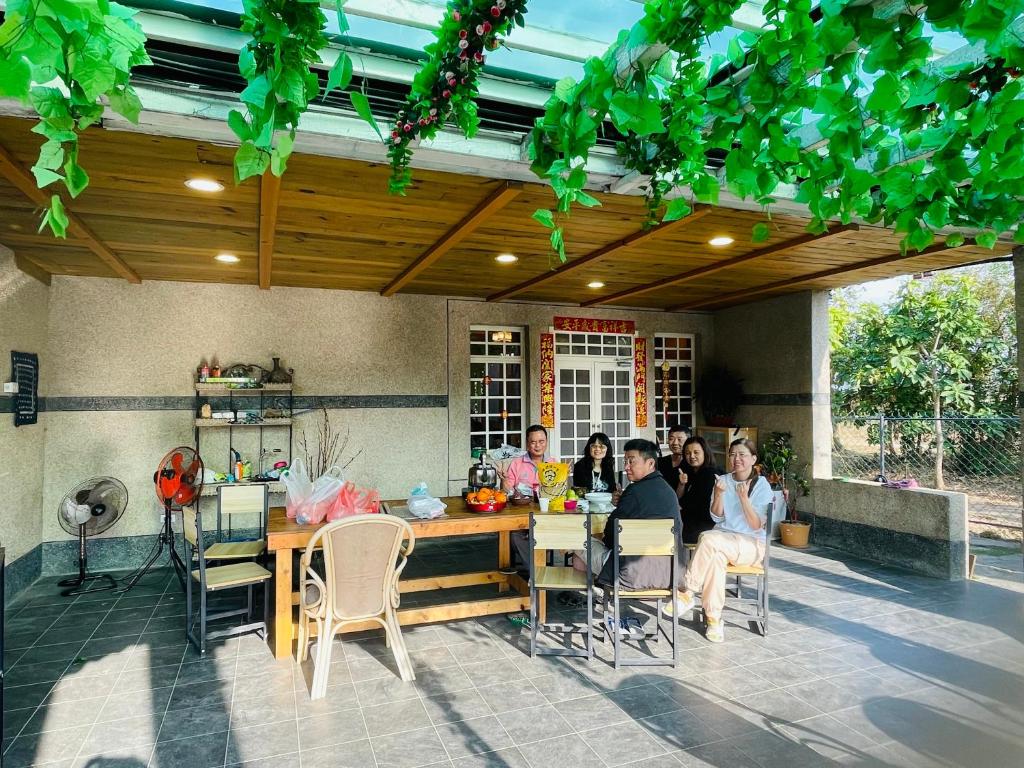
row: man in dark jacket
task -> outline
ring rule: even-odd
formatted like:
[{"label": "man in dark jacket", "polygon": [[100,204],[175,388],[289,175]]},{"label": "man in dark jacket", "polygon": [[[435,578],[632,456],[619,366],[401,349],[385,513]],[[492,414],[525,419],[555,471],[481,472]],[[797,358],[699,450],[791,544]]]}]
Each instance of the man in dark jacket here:
[{"label": "man in dark jacket", "polygon": [[[591,543],[591,568],[600,583],[611,585],[614,581],[612,552],[614,544],[616,522],[621,519],[674,519],[677,532],[682,530],[678,499],[675,493],[657,470],[658,448],[653,442],[643,439],[635,439],[627,442],[624,448],[625,471],[630,483],[623,493],[614,512],[608,518],[602,539],[595,537]],[[620,557],[620,583],[628,589],[666,588],[669,580],[669,564],[664,557]],[[576,566],[582,570],[583,562],[577,558]]]}]

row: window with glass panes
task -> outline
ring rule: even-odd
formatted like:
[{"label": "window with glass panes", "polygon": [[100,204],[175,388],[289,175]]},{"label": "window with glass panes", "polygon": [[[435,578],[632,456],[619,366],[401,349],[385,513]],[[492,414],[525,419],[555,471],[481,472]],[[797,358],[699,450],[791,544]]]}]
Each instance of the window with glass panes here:
[{"label": "window with glass panes", "polygon": [[694,367],[694,335],[665,334],[654,336],[653,369],[649,373],[649,390],[654,389],[655,423],[658,439],[663,443],[667,442],[666,429],[677,422],[691,427],[691,431],[695,425],[693,407]]},{"label": "window with glass panes", "polygon": [[555,331],[555,351],[556,355],[600,356],[614,358],[629,358],[633,356],[632,337],[628,335]]},{"label": "window with glass panes", "polygon": [[523,415],[523,350],[525,341],[523,328],[496,326],[472,326],[470,332],[470,450],[491,450],[505,444],[522,447]]}]

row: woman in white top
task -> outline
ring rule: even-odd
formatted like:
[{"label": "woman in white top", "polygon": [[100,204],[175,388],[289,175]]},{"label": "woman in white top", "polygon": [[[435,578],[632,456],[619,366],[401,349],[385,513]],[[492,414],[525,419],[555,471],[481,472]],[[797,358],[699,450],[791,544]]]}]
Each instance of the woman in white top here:
[{"label": "woman in white top", "polygon": [[757,458],[755,445],[745,438],[730,443],[728,457],[731,473],[717,478],[711,502],[711,516],[716,522],[715,528],[700,535],[697,547],[690,561],[685,578],[686,589],[678,593],[673,613],[678,616],[693,609],[695,592],[700,592],[707,625],[706,636],[710,642],[722,642],[724,638],[721,617],[725,602],[726,569],[728,565],[757,565],[763,561],[766,536],[766,512],[773,499],[770,484],[754,470]]}]

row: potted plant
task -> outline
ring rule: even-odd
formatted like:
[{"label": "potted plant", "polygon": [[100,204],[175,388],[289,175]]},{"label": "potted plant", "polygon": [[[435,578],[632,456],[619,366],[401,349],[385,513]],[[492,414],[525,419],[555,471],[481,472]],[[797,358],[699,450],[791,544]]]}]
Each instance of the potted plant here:
[{"label": "potted plant", "polygon": [[799,520],[797,515],[796,502],[798,498],[809,493],[809,482],[799,474],[791,471],[797,457],[792,445],[792,434],[788,432],[771,432],[762,446],[760,460],[762,472],[771,485],[776,495],[776,509],[784,508],[787,514],[785,519],[779,521],[778,529],[784,546],[806,547],[809,539],[810,523]]},{"label": "potted plant", "polygon": [[744,393],[741,379],[732,371],[724,365],[713,364],[707,367],[699,378],[696,394],[700,401],[706,424],[713,426],[734,426],[736,413],[742,401]]}]

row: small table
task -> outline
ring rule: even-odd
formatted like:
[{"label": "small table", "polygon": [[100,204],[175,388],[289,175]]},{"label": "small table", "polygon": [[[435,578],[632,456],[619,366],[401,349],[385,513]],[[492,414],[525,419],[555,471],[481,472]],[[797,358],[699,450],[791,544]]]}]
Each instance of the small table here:
[{"label": "small table", "polygon": [[[475,513],[469,510],[461,496],[441,499],[447,504],[446,517],[432,520],[408,520],[417,539],[497,533],[499,538],[498,570],[400,580],[399,591],[406,593],[492,583],[498,585],[499,593],[514,591],[512,595],[397,610],[398,619],[403,626],[527,610],[530,604],[528,584],[518,576],[498,572],[510,567],[512,561],[510,532],[528,529],[531,506],[508,506],[498,513]],[[293,555],[295,550],[304,550],[316,530],[317,526],[303,526],[288,518],[283,507],[274,507],[270,510],[267,538],[268,551],[276,553],[274,623],[272,649],[276,659],[288,658],[292,653],[292,642],[298,635],[293,608],[298,604],[298,593],[292,592]],[[349,632],[380,627],[378,623],[366,622],[347,627],[342,631]],[[406,504],[404,500],[384,502],[395,507]]]}]

